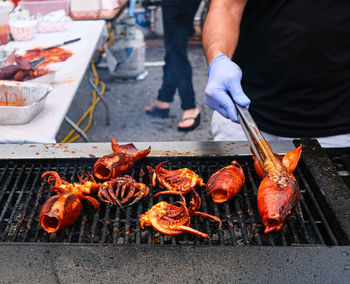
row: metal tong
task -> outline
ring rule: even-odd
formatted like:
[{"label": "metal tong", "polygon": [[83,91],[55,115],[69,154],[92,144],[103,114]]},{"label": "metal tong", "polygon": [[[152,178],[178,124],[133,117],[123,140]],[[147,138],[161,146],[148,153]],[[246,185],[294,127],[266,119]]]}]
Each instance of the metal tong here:
[{"label": "metal tong", "polygon": [[258,158],[260,166],[263,168],[267,161],[273,164],[275,169],[281,169],[282,164],[275,156],[269,144],[262,135],[256,124],[254,120],[250,114],[247,108],[241,106],[235,103],[235,105],[238,111],[238,118],[241,126],[245,134],[253,152],[256,157]]}]

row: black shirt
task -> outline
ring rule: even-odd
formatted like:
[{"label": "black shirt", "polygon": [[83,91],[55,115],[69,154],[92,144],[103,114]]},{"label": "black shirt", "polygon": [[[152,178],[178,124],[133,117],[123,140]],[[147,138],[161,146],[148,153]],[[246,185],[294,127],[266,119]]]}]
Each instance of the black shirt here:
[{"label": "black shirt", "polygon": [[350,0],[248,0],[242,19],[239,41],[233,60],[241,67],[243,73],[242,84],[243,89],[252,102],[250,108],[251,113],[261,130],[276,135],[290,137],[321,137],[346,133],[350,133]]}]

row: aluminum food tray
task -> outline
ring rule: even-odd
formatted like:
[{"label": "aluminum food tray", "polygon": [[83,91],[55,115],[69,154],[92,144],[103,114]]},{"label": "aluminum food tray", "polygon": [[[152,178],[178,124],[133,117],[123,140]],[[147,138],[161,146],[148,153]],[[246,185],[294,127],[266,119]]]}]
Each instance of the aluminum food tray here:
[{"label": "aluminum food tray", "polygon": [[40,83],[49,84],[53,84],[55,79],[56,71],[54,70],[49,69],[45,68],[40,68],[39,66],[40,69],[44,69],[49,72],[48,73],[44,75],[28,80],[24,81],[30,83]]},{"label": "aluminum food tray", "polygon": [[[17,82],[0,80],[0,125],[19,125],[28,123],[41,112],[44,107],[48,94],[53,90],[52,86],[48,84],[43,84],[23,82]],[[11,104],[15,104],[17,106],[11,106]],[[8,105],[1,105],[5,103]]]}]

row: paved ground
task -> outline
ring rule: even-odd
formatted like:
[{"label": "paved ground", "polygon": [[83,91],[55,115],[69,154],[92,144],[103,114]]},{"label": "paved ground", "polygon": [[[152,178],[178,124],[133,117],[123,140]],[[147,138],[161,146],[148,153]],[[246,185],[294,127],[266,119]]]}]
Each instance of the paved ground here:
[{"label": "paved ground", "polygon": [[[196,95],[196,99],[198,106],[201,110],[201,123],[199,127],[193,131],[186,133],[179,132],[176,126],[182,115],[179,96],[176,93],[175,100],[171,105],[170,117],[166,119],[153,118],[145,114],[144,110],[144,106],[155,100],[157,93],[162,81],[162,66],[150,67],[146,67],[149,73],[146,79],[142,81],[128,80],[121,80],[111,76],[106,68],[98,68],[101,80],[105,82],[107,86],[107,90],[104,96],[110,108],[111,118],[111,125],[107,126],[105,122],[105,109],[101,102],[97,105],[94,114],[93,123],[87,133],[91,142],[103,142],[110,141],[113,136],[120,142],[133,141],[137,142],[148,141],[205,141],[212,140],[212,136],[210,130],[210,123],[212,112],[204,103],[204,91],[207,79],[207,66],[202,47],[198,45],[190,45],[188,53],[193,69],[193,81]],[[79,88],[67,115],[74,121],[78,121],[81,116],[89,106],[91,102],[91,89],[85,79]],[[146,42],[147,46],[146,53],[146,62],[155,62],[163,60],[165,51],[162,41],[158,40],[150,40]],[[64,121],[56,138],[57,142],[61,141],[71,129]],[[85,142],[80,138],[74,142]]]}]

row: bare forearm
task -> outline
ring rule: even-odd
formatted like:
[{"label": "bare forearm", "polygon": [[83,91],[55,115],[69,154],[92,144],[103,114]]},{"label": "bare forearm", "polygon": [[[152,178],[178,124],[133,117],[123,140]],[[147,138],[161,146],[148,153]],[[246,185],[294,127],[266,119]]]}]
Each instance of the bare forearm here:
[{"label": "bare forearm", "polygon": [[241,18],[246,4],[247,0],[212,0],[208,14],[203,29],[203,45],[208,65],[218,54],[224,54],[228,57],[231,58],[236,48],[238,41]]}]

